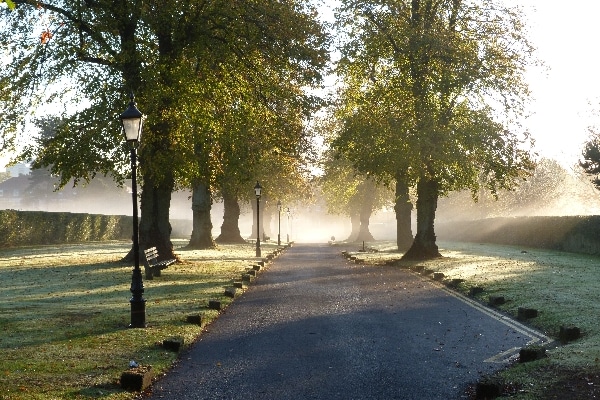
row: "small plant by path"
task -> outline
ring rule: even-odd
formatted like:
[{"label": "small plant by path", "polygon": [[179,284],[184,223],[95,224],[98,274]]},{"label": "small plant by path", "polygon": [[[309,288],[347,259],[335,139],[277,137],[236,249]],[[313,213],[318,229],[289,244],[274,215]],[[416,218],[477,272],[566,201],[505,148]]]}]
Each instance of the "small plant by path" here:
[{"label": "small plant by path", "polygon": [[186,315],[201,313],[204,326],[217,316],[219,311],[207,309],[209,299],[219,299],[224,307],[233,299],[224,295],[224,290],[254,259],[254,247],[250,245],[220,246],[217,250],[199,251],[177,250],[186,243],[174,241],[177,252],[185,262],[174,265],[160,278],[144,282],[148,328],[130,329],[129,291],[132,266],[118,261],[127,253],[130,242],[109,242],[75,245],[4,249],[0,251],[0,354],[0,400],[39,399],[132,399],[135,395],[120,388],[118,380],[131,361],[152,367],[156,375],[167,371],[178,355],[161,345],[166,338],[181,337],[186,345],[197,338],[203,328],[199,325],[186,322]]}]

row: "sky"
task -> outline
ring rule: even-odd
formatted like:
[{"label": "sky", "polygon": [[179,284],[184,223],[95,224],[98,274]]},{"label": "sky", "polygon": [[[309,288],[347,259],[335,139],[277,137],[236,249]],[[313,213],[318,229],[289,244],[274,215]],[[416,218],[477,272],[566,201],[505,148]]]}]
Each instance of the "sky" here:
[{"label": "sky", "polygon": [[528,22],[531,41],[538,50],[537,57],[546,64],[547,70],[538,69],[529,71],[527,77],[533,96],[530,111],[534,114],[525,122],[536,141],[536,148],[540,155],[558,160],[565,166],[569,166],[577,162],[580,157],[583,145],[589,136],[588,127],[594,125],[600,127],[600,60],[598,45],[600,37],[600,26],[597,19],[600,14],[600,2],[592,0],[571,0],[567,2],[555,0],[510,0],[524,6]]},{"label": "sky", "polygon": [[[532,69],[527,75],[533,97],[528,111],[532,114],[525,122],[525,127],[529,129],[536,142],[535,150],[542,156],[559,160],[566,168],[574,165],[579,158],[585,141],[589,136],[587,127],[594,125],[600,127],[600,54],[600,25],[597,20],[600,13],[600,2],[593,0],[572,0],[568,1],[550,0],[504,0],[509,4],[517,4],[524,7],[524,17],[528,22],[531,41],[538,50],[537,57],[546,64],[546,69]],[[326,7],[334,2],[325,0]],[[0,158],[0,170],[4,163]]]},{"label": "sky", "polygon": [[[537,50],[537,58],[545,64],[544,68],[536,68],[528,71],[526,78],[532,92],[531,102],[527,111],[531,115],[523,123],[535,140],[535,151],[541,156],[558,160],[565,167],[570,168],[579,161],[584,142],[589,138],[588,127],[594,125],[600,127],[600,45],[600,25],[597,20],[600,13],[600,2],[592,0],[503,0],[508,6],[520,5],[524,12],[523,16],[529,28],[529,39]],[[326,1],[323,10],[327,15],[324,19],[331,20],[333,15],[327,8],[331,1]]]}]

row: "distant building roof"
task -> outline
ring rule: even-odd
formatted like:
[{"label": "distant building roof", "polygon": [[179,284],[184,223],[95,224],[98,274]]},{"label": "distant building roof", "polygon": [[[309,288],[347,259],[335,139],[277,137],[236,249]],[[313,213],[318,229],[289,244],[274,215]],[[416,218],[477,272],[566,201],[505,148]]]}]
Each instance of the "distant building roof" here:
[{"label": "distant building roof", "polygon": [[17,177],[21,175],[28,175],[30,172],[30,167],[28,164],[20,163],[13,166],[8,167],[6,168],[7,172],[9,172],[11,177]]}]

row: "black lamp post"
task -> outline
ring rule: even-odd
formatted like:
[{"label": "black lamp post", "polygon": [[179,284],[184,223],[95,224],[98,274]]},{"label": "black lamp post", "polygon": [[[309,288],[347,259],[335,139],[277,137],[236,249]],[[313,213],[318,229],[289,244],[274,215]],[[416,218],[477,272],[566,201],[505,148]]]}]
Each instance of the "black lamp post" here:
[{"label": "black lamp post", "polygon": [[258,181],[257,182],[254,188],[257,204],[257,219],[256,223],[257,227],[256,250],[256,257],[261,257],[260,238],[260,217],[259,219],[260,211],[260,199],[262,191],[262,187]]},{"label": "black lamp post", "polygon": [[136,151],[139,141],[142,129],[142,124],[143,114],[136,108],[133,92],[130,97],[131,100],[127,109],[120,116],[126,140],[130,144],[132,176],[133,223],[133,242],[134,264],[131,286],[130,290],[132,294],[130,301],[131,307],[131,328],[142,328],[146,327],[145,316],[145,305],[146,301],[143,297],[144,289],[139,260],[138,208],[137,203],[136,160]]},{"label": "black lamp post", "polygon": [[278,201],[277,205],[278,215],[278,239],[277,243],[279,247],[281,244],[281,234],[280,236],[281,230],[281,212],[282,206],[281,201]]},{"label": "black lamp post", "polygon": [[290,241],[290,208],[286,206],[285,211],[287,215],[287,242],[289,245]]}]

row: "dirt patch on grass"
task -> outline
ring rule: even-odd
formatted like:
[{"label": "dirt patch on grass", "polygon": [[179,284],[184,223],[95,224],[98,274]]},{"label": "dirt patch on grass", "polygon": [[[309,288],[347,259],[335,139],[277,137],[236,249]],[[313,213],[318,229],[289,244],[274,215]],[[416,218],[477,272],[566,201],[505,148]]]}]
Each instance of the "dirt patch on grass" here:
[{"label": "dirt patch on grass", "polygon": [[589,399],[600,398],[600,372],[586,372],[566,370],[554,371],[556,376],[555,379],[547,379],[550,383],[543,395],[543,399],[570,400]]},{"label": "dirt patch on grass", "polygon": [[[583,371],[559,367],[555,365],[549,365],[532,370],[528,375],[532,382],[543,382],[534,386],[530,383],[518,382],[507,380],[503,377],[504,373],[500,372],[496,376],[492,378],[501,383],[501,397],[506,397],[520,399],[571,400],[594,399],[600,398],[600,370],[594,371]],[[471,400],[478,400],[477,394],[476,383],[468,387],[466,391],[467,398]]]}]

